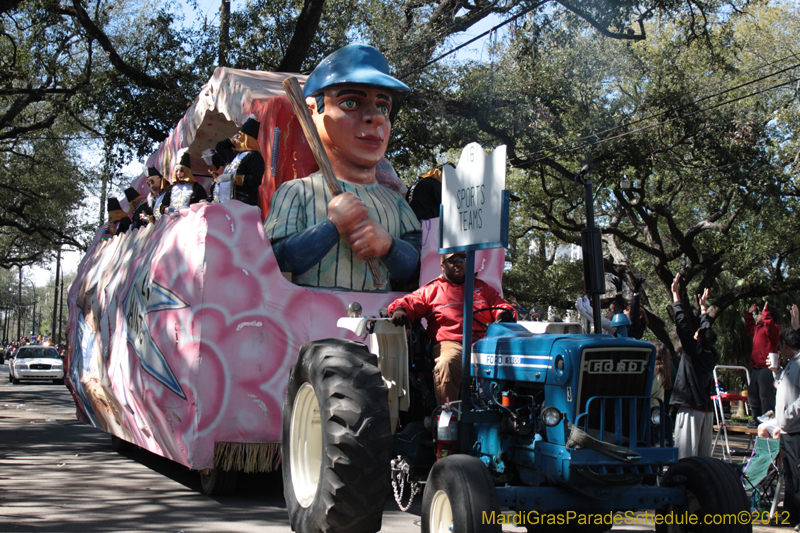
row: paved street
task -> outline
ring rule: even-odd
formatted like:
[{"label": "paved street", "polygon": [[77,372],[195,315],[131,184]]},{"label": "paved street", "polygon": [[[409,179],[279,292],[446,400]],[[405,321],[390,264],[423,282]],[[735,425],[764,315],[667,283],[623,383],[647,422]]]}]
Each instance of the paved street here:
[{"label": "paved street", "polygon": [[[142,450],[121,454],[111,451],[109,435],[75,420],[75,407],[66,388],[45,382],[14,385],[7,382],[7,365],[0,365],[0,384],[0,532],[162,532],[199,531],[227,533],[290,532],[283,500],[280,475],[244,476],[236,495],[226,497],[209,497],[202,494],[197,473]],[[420,502],[415,503],[410,513],[401,513],[393,501],[386,504],[382,533],[403,533],[419,531]],[[755,527],[757,533],[778,532],[776,528]],[[524,528],[505,526],[504,532],[525,532]]]},{"label": "paved street", "polygon": [[[152,531],[167,532],[192,531],[256,533],[290,533],[279,474],[245,476],[236,494],[228,497],[210,497],[201,494],[198,474],[170,461],[141,450],[123,454],[111,451],[109,435],[76,421],[74,404],[66,388],[45,382],[24,382],[18,386],[7,382],[7,365],[0,365],[0,509],[0,532],[121,532]],[[394,533],[419,531],[419,504],[413,507],[416,513],[400,513],[393,502],[387,502],[383,531]]]}]

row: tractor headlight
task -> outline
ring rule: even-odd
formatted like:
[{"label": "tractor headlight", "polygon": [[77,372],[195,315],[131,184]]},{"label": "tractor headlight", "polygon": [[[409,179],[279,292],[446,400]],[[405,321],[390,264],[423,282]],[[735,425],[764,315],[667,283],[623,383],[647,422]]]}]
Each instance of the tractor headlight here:
[{"label": "tractor headlight", "polygon": [[660,407],[656,406],[651,409],[650,420],[652,425],[658,426],[661,422],[661,411]]},{"label": "tractor headlight", "polygon": [[557,408],[553,407],[546,407],[542,412],[542,420],[545,426],[549,427],[553,427],[557,425],[561,422],[562,418],[562,414]]}]

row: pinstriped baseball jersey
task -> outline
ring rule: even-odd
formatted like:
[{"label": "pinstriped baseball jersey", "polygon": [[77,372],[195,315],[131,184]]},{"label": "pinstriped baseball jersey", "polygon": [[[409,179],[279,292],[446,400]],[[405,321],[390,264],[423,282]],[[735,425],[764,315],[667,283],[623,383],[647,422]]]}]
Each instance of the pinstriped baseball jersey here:
[{"label": "pinstriped baseball jersey", "polygon": [[[282,239],[327,220],[327,207],[332,197],[321,173],[317,172],[306,178],[289,181],[281,185],[274,194],[270,206],[270,211],[265,222],[265,232],[270,241]],[[387,290],[389,288],[377,289],[374,285],[366,263],[355,255],[344,237],[340,237],[339,241],[324,257],[322,261],[304,273],[294,276],[293,281],[301,286],[332,287],[360,291]],[[344,191],[352,193],[362,200],[368,209],[368,215],[383,226],[391,236],[398,239],[407,233],[420,231],[420,224],[413,211],[401,195],[377,183],[366,185],[355,184],[338,180]],[[388,274],[383,264],[379,262],[381,268],[388,279]]]}]

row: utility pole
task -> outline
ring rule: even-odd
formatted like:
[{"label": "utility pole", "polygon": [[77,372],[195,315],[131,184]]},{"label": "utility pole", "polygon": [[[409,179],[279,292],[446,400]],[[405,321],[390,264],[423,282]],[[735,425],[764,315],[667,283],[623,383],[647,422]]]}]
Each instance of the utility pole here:
[{"label": "utility pole", "polygon": [[218,65],[222,67],[227,67],[229,66],[227,54],[230,47],[229,33],[230,25],[230,0],[222,0],[220,10],[220,29]]},{"label": "utility pole", "polygon": [[31,336],[33,336],[36,331],[36,295],[35,286],[31,280],[27,280],[30,281],[33,289],[33,302],[32,315]]},{"label": "utility pole", "polygon": [[39,323],[38,334],[42,336],[42,328],[43,330],[42,323],[42,309],[46,307],[47,305],[48,293],[46,290],[44,293],[44,301],[43,305],[40,306],[39,310],[38,325]]},{"label": "utility pole", "polygon": [[56,270],[54,288],[54,295],[51,328],[51,339],[54,344],[56,343],[57,335],[57,321],[56,323],[58,306],[58,294],[60,270],[61,247],[60,245],[57,254]]},{"label": "utility pole", "polygon": [[61,280],[61,285],[59,293],[59,315],[58,324],[59,330],[58,339],[61,343],[61,336],[63,315],[64,283],[64,278],[62,275]]},{"label": "utility pole", "polygon": [[18,267],[19,271],[18,297],[17,314],[17,341],[21,338],[21,316],[22,284],[22,272],[21,267]]},{"label": "utility pole", "polygon": [[106,147],[106,153],[103,172],[101,179],[101,187],[100,210],[99,226],[105,225],[105,218],[106,202],[108,190],[113,184],[113,179],[110,183],[108,178],[111,174],[110,169],[110,156],[108,147]]}]

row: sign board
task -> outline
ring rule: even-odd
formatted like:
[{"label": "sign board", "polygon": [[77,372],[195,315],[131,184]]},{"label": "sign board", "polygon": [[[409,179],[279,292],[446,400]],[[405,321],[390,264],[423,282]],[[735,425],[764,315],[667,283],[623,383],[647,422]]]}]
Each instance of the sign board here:
[{"label": "sign board", "polygon": [[507,246],[508,237],[508,210],[507,193],[505,189],[506,145],[498,146],[489,157],[478,143],[471,143],[463,149],[457,168],[453,169],[447,165],[443,169],[443,185],[440,245],[440,253],[501,247]]}]

